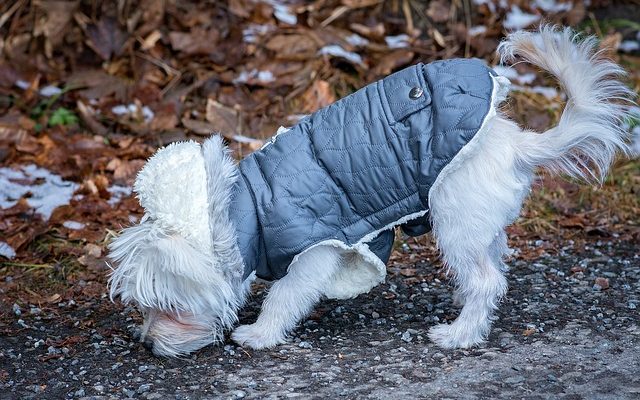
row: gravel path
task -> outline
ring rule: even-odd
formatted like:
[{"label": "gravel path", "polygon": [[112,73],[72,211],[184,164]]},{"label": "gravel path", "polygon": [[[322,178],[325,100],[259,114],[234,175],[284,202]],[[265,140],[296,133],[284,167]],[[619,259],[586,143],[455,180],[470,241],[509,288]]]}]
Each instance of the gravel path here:
[{"label": "gravel path", "polygon": [[[640,399],[640,317],[640,256],[637,244],[610,239],[579,250],[569,242],[556,256],[542,255],[533,261],[511,261],[510,288],[488,342],[478,349],[447,351],[436,348],[426,337],[427,329],[438,321],[453,319],[458,311],[451,304],[451,287],[425,262],[411,267],[409,275],[399,264],[391,268],[386,284],[349,302],[324,301],[305,324],[297,329],[290,343],[269,351],[244,350],[232,344],[207,348],[184,360],[157,359],[132,340],[130,332],[138,317],[133,309],[111,304],[103,294],[90,301],[60,303],[49,309],[14,305],[0,320],[0,399],[131,398],[327,398],[469,398]],[[240,318],[247,322],[256,317],[262,293],[256,294]],[[546,247],[540,241],[530,247]]]}]

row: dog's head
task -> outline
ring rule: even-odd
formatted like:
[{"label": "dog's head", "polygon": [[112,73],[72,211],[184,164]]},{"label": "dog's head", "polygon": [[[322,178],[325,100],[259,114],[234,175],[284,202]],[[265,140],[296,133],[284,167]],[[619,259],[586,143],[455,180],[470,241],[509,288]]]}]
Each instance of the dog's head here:
[{"label": "dog's head", "polygon": [[115,266],[109,280],[111,298],[120,297],[124,302],[136,304],[144,316],[140,340],[157,355],[176,356],[189,353],[206,345],[223,339],[224,332],[236,322],[238,309],[244,301],[247,286],[242,283],[243,262],[235,244],[235,231],[228,217],[230,191],[235,179],[235,166],[219,137],[213,137],[201,146],[194,142],[179,143],[160,150],[148,162],[138,176],[134,188],[146,213],[137,226],[125,229],[109,246],[111,259]]}]

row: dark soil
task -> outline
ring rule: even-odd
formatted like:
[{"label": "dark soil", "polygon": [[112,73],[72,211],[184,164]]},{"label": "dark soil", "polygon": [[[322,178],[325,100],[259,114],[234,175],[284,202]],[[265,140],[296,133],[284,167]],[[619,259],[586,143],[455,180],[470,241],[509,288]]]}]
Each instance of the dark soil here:
[{"label": "dark soil", "polygon": [[[158,359],[133,340],[131,333],[140,316],[133,309],[112,303],[105,296],[76,303],[66,302],[43,308],[13,306],[12,312],[3,314],[0,341],[0,398],[150,398],[276,398],[287,397],[320,398],[504,398],[631,399],[640,396],[640,353],[637,348],[640,340],[640,258],[637,243],[610,239],[593,242],[582,248],[563,241],[553,245],[559,254],[545,254],[527,263],[516,258],[510,264],[510,289],[500,309],[498,319],[487,343],[475,349],[447,351],[435,347],[425,336],[428,328],[439,321],[455,319],[456,311],[451,302],[451,288],[429,263],[417,263],[415,270],[397,262],[393,263],[386,283],[352,301],[324,301],[294,334],[289,343],[267,351],[244,350],[231,342],[209,347],[186,359]],[[256,318],[265,285],[257,284],[256,294],[241,314],[242,322]],[[529,243],[532,248],[548,247],[549,243]],[[400,252],[393,259],[404,259]]]}]

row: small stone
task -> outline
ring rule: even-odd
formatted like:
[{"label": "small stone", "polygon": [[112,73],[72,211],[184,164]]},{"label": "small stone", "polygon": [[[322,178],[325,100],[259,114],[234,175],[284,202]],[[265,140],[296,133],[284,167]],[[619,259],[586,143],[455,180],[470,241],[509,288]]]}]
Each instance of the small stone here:
[{"label": "small stone", "polygon": [[525,377],[521,375],[517,375],[505,379],[504,382],[508,384],[516,384],[521,383],[525,381]]},{"label": "small stone", "polygon": [[104,392],[104,386],[102,385],[95,385],[94,384],[93,389],[96,391],[100,393]]},{"label": "small stone", "polygon": [[374,311],[371,315],[373,319],[378,319],[380,316],[380,314]]},{"label": "small stone", "polygon": [[140,394],[145,393],[150,391],[152,385],[150,384],[141,384],[137,390],[137,393]]},{"label": "small stone", "polygon": [[77,397],[81,397],[85,396],[85,391],[84,389],[80,389],[78,390],[73,394]]},{"label": "small stone", "polygon": [[231,393],[237,398],[242,398],[246,397],[246,392],[245,392],[241,390],[236,390]]},{"label": "small stone", "polygon": [[412,341],[412,339],[411,334],[407,331],[406,331],[402,334],[401,339],[404,341],[408,343]]},{"label": "small stone", "polygon": [[22,313],[21,309],[18,304],[14,303],[12,309],[13,311],[16,316],[20,316]]},{"label": "small stone", "polygon": [[301,341],[298,345],[298,347],[306,349],[312,349],[313,347],[309,342],[305,341]]},{"label": "small stone", "polygon": [[149,369],[150,368],[146,365],[142,365],[138,367],[138,371],[141,372],[143,372]]},{"label": "small stone", "polygon": [[636,304],[632,302],[629,302],[628,307],[630,309],[636,309]]},{"label": "small stone", "polygon": [[125,388],[122,389],[123,394],[129,398],[132,398],[135,394],[136,393],[132,390]]},{"label": "small stone", "polygon": [[609,281],[607,278],[599,277],[595,279],[595,283],[593,287],[594,290],[605,290],[609,288]]}]

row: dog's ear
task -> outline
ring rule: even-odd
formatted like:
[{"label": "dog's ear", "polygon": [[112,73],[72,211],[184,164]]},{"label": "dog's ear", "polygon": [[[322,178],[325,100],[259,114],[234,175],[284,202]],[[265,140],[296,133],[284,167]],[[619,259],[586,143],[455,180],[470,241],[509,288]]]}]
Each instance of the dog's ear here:
[{"label": "dog's ear", "polygon": [[109,280],[111,297],[120,296],[124,302],[134,301],[142,307],[169,311],[186,310],[195,313],[213,306],[219,308],[220,298],[229,297],[230,293],[211,293],[232,290],[210,256],[179,235],[167,233],[153,221],[147,220],[137,226],[125,229],[120,236],[109,245],[111,259],[116,263],[117,267],[112,273]]},{"label": "dog's ear", "polygon": [[238,177],[238,168],[231,156],[228,148],[224,144],[222,137],[218,135],[214,135],[202,144],[202,151],[206,173],[207,187],[209,224],[212,240],[212,253],[219,262],[225,265],[225,274],[236,279],[241,279],[244,274],[244,265],[237,246],[235,228],[229,217],[229,209],[231,201],[233,187]]}]

